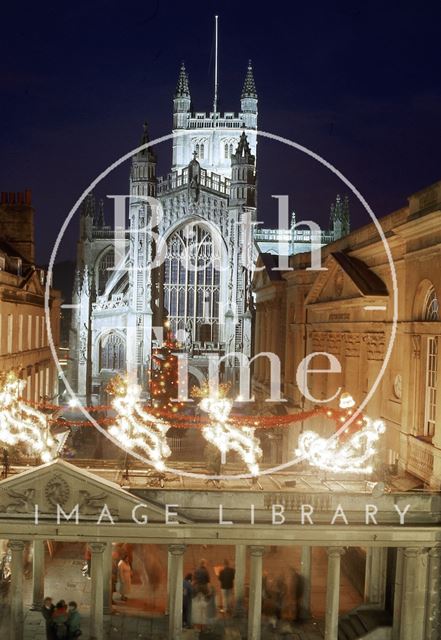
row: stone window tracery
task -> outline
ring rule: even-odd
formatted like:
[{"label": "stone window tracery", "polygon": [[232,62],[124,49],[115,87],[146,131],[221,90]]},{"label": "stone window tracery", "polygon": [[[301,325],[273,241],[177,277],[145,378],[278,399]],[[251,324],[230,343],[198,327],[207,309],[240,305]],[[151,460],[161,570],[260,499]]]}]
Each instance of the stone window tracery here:
[{"label": "stone window tracery", "polygon": [[177,230],[168,238],[164,270],[164,303],[173,334],[180,330],[186,330],[193,341],[218,341],[219,304],[220,290],[220,250],[208,228],[198,224],[191,224]]},{"label": "stone window tracery", "polygon": [[121,371],[126,369],[126,347],[124,338],[120,334],[114,333],[110,333],[101,338],[100,345],[100,369],[105,369],[115,371]]}]

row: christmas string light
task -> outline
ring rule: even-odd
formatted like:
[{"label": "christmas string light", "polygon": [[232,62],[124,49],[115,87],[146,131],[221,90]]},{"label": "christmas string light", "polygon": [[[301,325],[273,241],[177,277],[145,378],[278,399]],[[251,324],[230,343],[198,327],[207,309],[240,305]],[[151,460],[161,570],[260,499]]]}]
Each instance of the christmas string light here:
[{"label": "christmas string light", "polygon": [[26,404],[21,397],[27,382],[20,379],[14,370],[0,376],[0,443],[6,446],[14,446],[19,443],[23,443],[29,454],[39,456],[43,462],[48,462],[56,456],[56,443],[52,437],[48,425],[47,417],[42,413]]},{"label": "christmas string light", "polygon": [[[300,456],[312,465],[320,469],[337,473],[357,473],[370,474],[374,470],[369,462],[376,453],[376,444],[381,434],[385,433],[385,424],[380,420],[373,420],[366,416],[361,420],[364,425],[360,430],[354,433],[343,442],[337,438],[324,438],[311,431],[307,431],[299,435],[298,447],[295,452],[296,456]],[[349,394],[342,394],[340,401],[340,407],[351,408],[355,404]]]},{"label": "christmas string light", "polygon": [[164,460],[172,454],[167,442],[166,435],[170,425],[151,414],[143,410],[140,400],[141,388],[138,384],[129,384],[125,378],[118,376],[109,383],[107,389],[114,397],[112,405],[117,413],[115,423],[110,426],[108,432],[123,445],[125,449],[146,455],[156,469],[162,471],[165,467]]},{"label": "christmas string light", "polygon": [[[229,418],[233,403],[229,398],[221,396],[226,392],[221,390],[217,395],[204,397],[198,405],[210,418],[210,424],[202,428],[202,433],[206,440],[217,447],[221,453],[221,462],[225,465],[227,452],[231,450],[235,451],[239,454],[253,476],[259,475],[259,466],[258,462],[262,456],[262,452],[259,441],[255,436],[255,427],[246,426],[236,427]],[[198,396],[208,391],[204,387],[202,391],[199,391]]]}]

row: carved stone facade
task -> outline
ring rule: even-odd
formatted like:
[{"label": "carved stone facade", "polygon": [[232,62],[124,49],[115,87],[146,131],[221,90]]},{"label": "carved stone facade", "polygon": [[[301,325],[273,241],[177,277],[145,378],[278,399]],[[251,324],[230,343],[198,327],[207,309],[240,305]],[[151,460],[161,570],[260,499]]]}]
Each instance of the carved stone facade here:
[{"label": "carved stone facade", "polygon": [[[242,352],[249,357],[251,349],[251,271],[255,254],[251,224],[256,218],[256,164],[257,98],[252,69],[249,65],[241,98],[241,110],[237,113],[228,112],[204,114],[190,111],[190,92],[186,70],[182,67],[174,99],[173,130],[175,134],[171,172],[165,177],[156,178],[156,151],[149,147],[133,155],[130,174],[129,227],[120,234],[118,248],[115,243],[115,229],[105,222],[103,204],[96,205],[93,195],[86,197],[81,216],[70,346],[70,382],[80,395],[91,397],[102,392],[108,379],[117,371],[127,369],[147,390],[152,347],[162,341],[161,333],[165,320],[169,320],[173,335],[184,345],[189,355],[189,371],[194,377],[192,384],[202,382],[207,372],[209,353]],[[225,362],[226,376],[233,382],[238,364],[233,357]],[[147,144],[149,139],[145,126],[142,144]],[[164,250],[163,259],[156,262],[161,246]],[[156,209],[153,198],[161,204]]]},{"label": "carved stone facade", "polygon": [[[294,412],[312,405],[302,395],[296,382],[296,372],[301,360],[315,352],[326,352],[338,358],[342,373],[328,374],[320,372],[308,374],[308,387],[317,403],[326,402],[339,388],[350,393],[358,404],[364,400],[378,378],[389,348],[394,312],[393,279],[382,242],[375,227],[371,224],[322,249],[322,264],[326,270],[315,272],[310,270],[310,256],[306,253],[290,258],[291,271],[273,273],[267,256],[261,254],[258,264],[266,269],[255,277],[253,283],[256,299],[255,345],[258,352],[271,350],[272,332],[268,330],[272,305],[281,299],[284,308],[289,310],[289,315],[281,319],[277,332],[284,347],[282,354],[284,394],[290,411]],[[380,219],[388,243],[396,272],[398,296],[396,338],[387,367],[364,411],[370,416],[384,420],[387,430],[381,441],[378,462],[392,468],[407,471],[416,476],[415,485],[420,482],[438,489],[441,485],[441,396],[440,354],[441,326],[438,300],[441,295],[441,229],[439,222],[441,199],[441,182],[410,197],[408,206]],[[269,396],[269,380],[260,375],[265,365],[256,365],[254,376],[255,393],[261,399]],[[280,448],[286,458],[291,457],[300,427],[294,426],[285,432]],[[330,369],[327,357],[317,355],[309,368]]]}]

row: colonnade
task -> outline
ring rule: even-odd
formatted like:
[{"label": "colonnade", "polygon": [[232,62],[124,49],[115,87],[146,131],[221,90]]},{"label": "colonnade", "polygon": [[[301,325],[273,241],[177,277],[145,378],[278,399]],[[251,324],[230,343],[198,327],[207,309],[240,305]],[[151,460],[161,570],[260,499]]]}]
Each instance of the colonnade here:
[{"label": "colonnade", "polygon": [[[392,640],[439,640],[441,607],[440,599],[441,545],[430,548],[408,547],[397,549],[394,592]],[[235,544],[235,586],[236,616],[244,615],[246,562],[249,557],[248,630],[248,640],[261,640],[262,590],[262,570],[265,547],[256,545]],[[103,616],[111,611],[111,542],[89,542],[91,553],[91,587],[90,638],[94,640],[103,640]],[[168,545],[168,596],[169,640],[180,640],[182,633],[183,577],[185,544],[177,543]],[[11,539],[9,543],[12,557],[10,597],[11,618],[9,640],[23,640],[23,554],[26,541]],[[341,559],[346,550],[340,546],[329,546],[327,550],[328,560],[325,625],[325,640],[337,640],[338,632]],[[385,599],[387,549],[382,547],[370,547],[367,554],[365,602],[383,607]],[[33,573],[32,608],[40,609],[44,595],[44,541],[36,538],[33,542]],[[301,570],[303,590],[300,603],[302,617],[310,616],[311,584],[311,547],[305,545],[301,550]]]}]

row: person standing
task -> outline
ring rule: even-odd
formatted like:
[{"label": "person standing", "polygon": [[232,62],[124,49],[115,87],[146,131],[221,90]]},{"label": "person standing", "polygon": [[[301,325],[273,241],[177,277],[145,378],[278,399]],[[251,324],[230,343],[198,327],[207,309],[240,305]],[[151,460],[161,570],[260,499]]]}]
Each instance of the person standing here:
[{"label": "person standing", "polygon": [[206,566],[206,562],[203,558],[200,562],[199,567],[195,570],[194,575],[194,579],[195,585],[197,589],[205,593],[207,592],[207,585],[209,584],[210,580],[209,574],[208,570]]},{"label": "person standing", "polygon": [[193,590],[192,579],[193,577],[191,573],[190,573],[185,576],[183,583],[183,626],[186,628],[190,628],[192,623],[191,622],[191,610],[192,606]]},{"label": "person standing", "polygon": [[127,601],[131,588],[131,567],[129,563],[129,559],[127,554],[125,554],[118,564],[118,576],[120,587],[119,591],[121,595],[121,601]]},{"label": "person standing", "polygon": [[82,635],[81,626],[81,620],[80,615],[77,608],[77,603],[74,601],[70,601],[68,605],[68,616],[67,620],[68,640],[72,640],[81,636]]},{"label": "person standing", "polygon": [[223,568],[219,574],[219,578],[221,589],[222,603],[222,607],[223,611],[229,614],[232,613],[233,607],[233,593],[235,573],[235,569],[229,566],[229,561],[225,558]]},{"label": "person standing", "polygon": [[52,615],[55,608],[52,601],[52,598],[48,597],[44,597],[43,606],[41,610],[42,615],[45,621],[46,629],[46,636],[47,640],[55,640],[55,630],[52,618]]},{"label": "person standing", "polygon": [[55,631],[55,638],[58,640],[63,640],[67,639],[67,619],[68,619],[66,602],[64,600],[60,600],[55,606],[55,608],[52,614],[52,619]]}]

